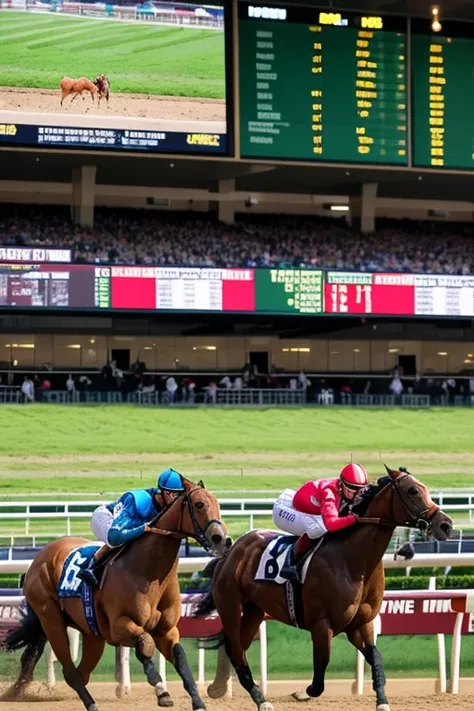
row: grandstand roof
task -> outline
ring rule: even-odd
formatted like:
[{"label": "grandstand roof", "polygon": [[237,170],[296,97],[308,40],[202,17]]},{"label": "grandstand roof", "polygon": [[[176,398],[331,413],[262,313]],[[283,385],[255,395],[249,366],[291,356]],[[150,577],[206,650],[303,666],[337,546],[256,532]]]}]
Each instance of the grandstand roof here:
[{"label": "grandstand roof", "polygon": [[328,7],[332,9],[361,11],[360,10],[384,13],[391,13],[430,18],[430,9],[433,4],[437,4],[440,8],[442,18],[456,20],[469,20],[474,21],[474,2],[470,0],[339,0],[285,0],[291,4],[300,4],[315,5],[320,8]]},{"label": "grandstand roof", "polygon": [[71,183],[72,169],[82,165],[93,164],[97,166],[97,184],[156,187],[170,187],[209,190],[217,189],[219,180],[236,179],[235,190],[251,193],[262,192],[278,192],[302,194],[355,195],[359,193],[361,183],[379,183],[378,196],[411,199],[472,201],[474,196],[472,174],[442,173],[428,170],[367,167],[348,168],[336,166],[296,165],[281,164],[277,166],[241,161],[163,157],[134,157],[127,155],[96,154],[34,151],[0,151],[0,180],[34,181],[58,183]]}]

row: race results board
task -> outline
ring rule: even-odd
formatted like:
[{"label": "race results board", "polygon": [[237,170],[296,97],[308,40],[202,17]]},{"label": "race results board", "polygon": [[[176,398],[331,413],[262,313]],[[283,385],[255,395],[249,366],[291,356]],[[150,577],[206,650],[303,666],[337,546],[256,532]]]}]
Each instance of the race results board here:
[{"label": "race results board", "polygon": [[347,12],[329,12],[317,9],[288,6],[266,7],[239,2],[239,59],[241,156],[250,157],[408,165],[407,21],[403,18],[364,15]]},{"label": "race results board", "polygon": [[35,264],[0,264],[0,309],[71,309],[181,312],[216,312],[295,315],[355,315],[445,317],[474,317],[474,276],[326,271],[315,269],[306,269],[165,267],[113,265]]},{"label": "race results board", "polygon": [[429,22],[413,19],[411,23],[412,103],[413,145],[413,165],[420,166],[474,169],[474,58],[474,26],[470,23],[457,24],[442,21],[442,31],[438,33],[427,33]]}]

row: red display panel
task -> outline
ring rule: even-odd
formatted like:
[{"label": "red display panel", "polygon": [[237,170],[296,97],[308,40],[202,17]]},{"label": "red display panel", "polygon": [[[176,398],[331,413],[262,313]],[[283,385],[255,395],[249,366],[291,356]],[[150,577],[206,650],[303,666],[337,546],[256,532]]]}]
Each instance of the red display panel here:
[{"label": "red display panel", "polygon": [[413,275],[393,274],[375,274],[332,272],[327,272],[326,277],[327,281],[325,285],[325,313],[351,314],[402,315],[415,315],[415,287],[413,283]]}]

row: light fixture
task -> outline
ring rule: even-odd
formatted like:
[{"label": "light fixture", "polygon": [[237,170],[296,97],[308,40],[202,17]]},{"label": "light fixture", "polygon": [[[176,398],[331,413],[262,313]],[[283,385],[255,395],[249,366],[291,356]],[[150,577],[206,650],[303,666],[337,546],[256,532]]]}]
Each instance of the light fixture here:
[{"label": "light fixture", "polygon": [[360,349],[356,348],[354,348],[353,351],[355,353],[360,353]]},{"label": "light fixture", "polygon": [[330,354],[333,355],[339,354],[339,351],[331,351]]},{"label": "light fixture", "polygon": [[334,212],[348,212],[349,210],[349,205],[340,205],[336,204],[330,206],[330,210]]},{"label": "light fixture", "polygon": [[213,345],[204,345],[200,346],[195,346],[193,347],[193,351],[216,351],[217,349],[217,347]]},{"label": "light fixture", "polygon": [[144,350],[152,350],[152,346],[146,346],[145,345]]},{"label": "light fixture", "polygon": [[90,338],[90,344],[95,344],[95,338]]},{"label": "light fixture", "polygon": [[442,26],[439,19],[439,6],[435,5],[431,7],[431,11],[432,19],[431,27],[434,32],[439,32],[442,28]]},{"label": "light fixture", "polygon": [[469,358],[473,358],[474,356],[474,354],[472,353],[468,353],[467,356]]},{"label": "light fixture", "polygon": [[393,354],[396,353],[400,352],[400,349],[398,348],[389,348],[389,351],[388,352]]},{"label": "light fixture", "polygon": [[468,358],[463,361],[465,365],[466,364],[472,364],[473,362],[474,361]]},{"label": "light fixture", "polygon": [[6,344],[5,347],[8,348],[16,348],[29,349],[33,349],[35,348],[35,344],[29,343],[22,343],[20,344],[15,343],[11,344]]},{"label": "light fixture", "polygon": [[442,356],[446,356],[449,354],[446,352],[438,352],[437,355]]},{"label": "light fixture", "polygon": [[81,344],[70,344],[65,346],[67,347],[65,348],[74,349],[81,349]]}]

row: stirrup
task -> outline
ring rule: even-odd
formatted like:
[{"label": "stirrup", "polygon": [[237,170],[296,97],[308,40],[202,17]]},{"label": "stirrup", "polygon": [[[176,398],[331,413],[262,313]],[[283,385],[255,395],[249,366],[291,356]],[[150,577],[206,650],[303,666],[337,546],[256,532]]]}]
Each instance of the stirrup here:
[{"label": "stirrup", "polygon": [[94,588],[99,588],[99,583],[94,572],[91,568],[85,568],[87,569],[80,570],[77,576],[79,579],[88,584]]}]

